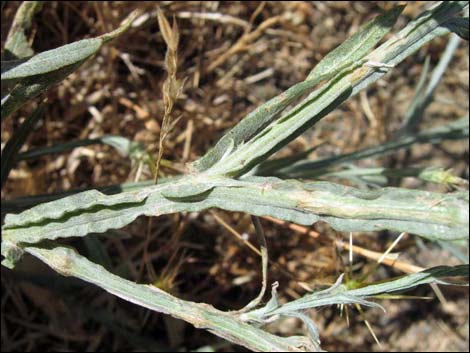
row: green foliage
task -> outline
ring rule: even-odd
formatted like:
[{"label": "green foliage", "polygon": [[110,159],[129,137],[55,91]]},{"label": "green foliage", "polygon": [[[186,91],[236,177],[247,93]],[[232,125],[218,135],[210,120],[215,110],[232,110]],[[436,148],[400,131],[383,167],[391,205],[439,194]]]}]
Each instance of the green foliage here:
[{"label": "green foliage", "polygon": [[246,117],[230,131],[204,156],[194,163],[194,168],[201,172],[211,167],[227,155],[233,152],[251,139],[274,120],[289,105],[323,81],[333,77],[350,66],[354,65],[368,53],[392,28],[404,6],[397,6],[376,18],[366,25],[350,38],[323,58],[310,73],[305,81],[298,83],[276,97],[270,100],[256,109]]},{"label": "green foliage", "polygon": [[[110,33],[96,38],[86,39],[38,54],[26,60],[2,61],[1,73],[2,91],[1,114],[3,120],[27,102],[57,83],[64,79],[76,70],[88,59],[98,52],[102,45],[115,38],[129,28],[135,16],[134,12],[125,22],[121,27]],[[4,94],[4,87],[9,88]]]},{"label": "green foliage", "polygon": [[18,153],[20,149],[24,143],[28,135],[33,128],[37,121],[42,117],[44,110],[44,105],[40,105],[22,124],[21,126],[10,139],[6,145],[2,152],[1,161],[1,186],[3,186],[8,177],[10,171],[13,167],[16,161]]},{"label": "green foliage", "polygon": [[462,239],[468,237],[468,193],[460,192],[444,195],[439,193],[393,188],[368,191],[326,182],[312,182],[284,181],[274,178],[252,178],[239,181],[229,178],[199,181],[194,178],[182,178],[175,182],[168,182],[134,191],[124,192],[114,195],[108,195],[92,190],[36,206],[17,215],[7,214],[3,228],[3,239],[17,243],[37,243],[44,239],[56,239],[60,237],[80,237],[92,232],[98,233],[125,226],[141,215],[154,216],[178,212],[195,212],[215,207],[231,211],[241,211],[260,216],[266,215],[305,225],[309,225],[321,220],[327,222],[340,231],[365,231],[384,230],[407,231],[432,239]]},{"label": "green foliage", "polygon": [[371,147],[361,150],[328,158],[313,161],[304,159],[299,160],[292,164],[280,169],[266,168],[262,169],[263,164],[261,164],[261,170],[260,175],[275,175],[284,178],[305,178],[318,176],[323,174],[330,168],[342,164],[373,157],[378,157],[386,155],[397,150],[409,147],[413,145],[427,143],[436,144],[446,140],[457,140],[464,139],[469,137],[469,118],[467,114],[466,116],[447,124],[411,135],[387,142],[381,145]]},{"label": "green foliage", "polygon": [[25,1],[20,6],[17,12],[4,46],[5,52],[4,56],[6,60],[12,60],[26,58],[33,55],[34,53],[27,40],[26,32],[30,27],[33,16],[42,8],[43,3],[40,1]]}]

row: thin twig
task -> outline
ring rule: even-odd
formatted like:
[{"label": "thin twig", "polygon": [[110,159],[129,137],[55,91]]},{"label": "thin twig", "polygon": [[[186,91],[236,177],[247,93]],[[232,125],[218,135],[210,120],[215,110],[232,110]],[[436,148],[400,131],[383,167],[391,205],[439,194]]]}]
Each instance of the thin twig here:
[{"label": "thin twig", "polygon": [[268,19],[261,23],[255,30],[251,32],[247,32],[228,50],[209,65],[207,72],[211,72],[218,67],[227,61],[231,57],[239,52],[247,50],[250,44],[257,39],[263,34],[265,30],[277,24],[280,20],[282,16],[276,16]]},{"label": "thin twig", "polygon": [[[350,246],[351,245],[341,240],[334,240],[335,245],[348,251],[352,251],[354,253],[372,260],[378,261],[384,254],[377,252],[354,245]],[[388,257],[385,257],[381,263],[387,266],[395,268],[403,272],[408,273],[413,273],[420,272],[424,270],[424,268],[411,264]],[[278,224],[287,226],[290,229],[303,234],[307,234],[314,238],[318,238],[322,236],[320,233],[311,230],[307,227],[302,226],[295,224],[291,224],[281,220],[271,217],[262,217],[264,218]]]},{"label": "thin twig", "polygon": [[268,259],[268,253],[266,240],[263,228],[258,217],[254,216],[250,216],[254,225],[257,237],[260,247],[260,251],[262,259],[262,286],[259,295],[245,306],[245,307],[238,311],[238,313],[246,312],[254,308],[259,305],[263,298],[265,294],[267,286],[267,281]]},{"label": "thin twig", "polygon": [[[259,256],[262,256],[260,250],[257,249],[250,241],[245,239],[241,234],[226,222],[219,216],[214,211],[210,211],[215,220],[225,228],[233,235],[242,242],[252,251]],[[310,286],[305,283],[301,281],[288,271],[282,267],[278,263],[268,259],[268,263],[273,266],[278,270],[284,275],[295,282],[302,289],[308,292],[312,292],[314,290]]]}]

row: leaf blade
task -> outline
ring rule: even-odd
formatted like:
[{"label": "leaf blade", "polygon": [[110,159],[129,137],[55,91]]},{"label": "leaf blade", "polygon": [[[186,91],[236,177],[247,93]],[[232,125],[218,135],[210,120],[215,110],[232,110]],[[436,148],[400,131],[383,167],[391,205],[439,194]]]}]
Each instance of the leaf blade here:
[{"label": "leaf blade", "polygon": [[2,120],[9,116],[27,102],[64,79],[77,69],[88,59],[98,52],[102,45],[119,35],[129,28],[137,13],[133,12],[124,22],[120,27],[109,33],[96,38],[82,40],[40,53],[25,61],[12,63],[8,62],[2,62],[2,72],[1,74],[2,86],[10,86],[9,92],[4,94],[2,89],[2,97],[1,114]]},{"label": "leaf blade", "polygon": [[[170,198],[164,196],[166,190],[179,190],[175,183],[182,185],[194,185],[194,178],[180,178],[180,180],[142,189],[137,192],[126,192],[111,196],[102,194],[96,191],[89,191],[38,206],[17,215],[7,215],[3,229],[3,238],[12,242],[34,243],[46,239],[83,236],[89,233],[101,233],[109,229],[120,228],[128,224],[141,215],[154,216],[179,212],[197,212],[216,207],[224,210],[245,212],[258,216],[270,216],[299,224],[308,225],[323,220],[339,231],[374,231],[387,229],[399,232],[407,231],[431,239],[440,239],[447,240],[468,238],[468,193],[443,194],[414,190],[387,188],[370,191],[364,191],[350,187],[324,182],[303,183],[295,181],[284,181],[274,178],[255,178],[250,180],[238,181],[227,179],[226,185],[222,180],[215,181],[212,188],[207,189],[211,182],[207,181],[204,186],[196,186],[194,197]],[[198,194],[201,187],[208,192]],[[186,196],[188,192],[188,187],[183,187]]]},{"label": "leaf blade", "polygon": [[8,141],[5,146],[2,152],[1,159],[1,186],[2,188],[7,179],[10,172],[16,162],[18,153],[36,123],[42,116],[44,112],[44,104],[42,104],[29,116],[28,116],[19,128]]},{"label": "leaf blade", "polygon": [[307,80],[316,77],[333,73],[350,64],[361,59],[380,42],[380,41],[392,28],[406,5],[399,5],[378,16],[362,27],[353,35],[336,48],[327,54],[315,67],[308,75]]},{"label": "leaf blade", "polygon": [[217,142],[203,157],[193,163],[192,167],[199,172],[205,171],[221,160],[228,153],[232,153],[245,143],[249,141],[258,133],[276,119],[276,116],[296,100],[316,86],[320,82],[330,78],[356,61],[360,59],[377,44],[392,27],[404,7],[400,5],[391,9],[368,23],[359,31],[323,59],[315,67],[308,76],[306,80],[295,85],[258,107],[243,119]]},{"label": "leaf blade", "polygon": [[44,3],[40,1],[24,1],[17,10],[14,20],[9,32],[4,46],[5,54],[4,59],[9,60],[23,58],[34,55],[34,53],[26,37],[26,32],[31,26],[32,20],[35,14],[40,11]]}]

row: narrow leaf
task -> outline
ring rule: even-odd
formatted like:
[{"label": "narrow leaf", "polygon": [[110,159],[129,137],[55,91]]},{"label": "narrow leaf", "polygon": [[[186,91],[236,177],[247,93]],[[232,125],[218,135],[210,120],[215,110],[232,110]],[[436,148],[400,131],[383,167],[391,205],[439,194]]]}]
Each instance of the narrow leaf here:
[{"label": "narrow leaf", "polygon": [[461,17],[457,18],[454,18],[445,23],[444,26],[456,34],[463,39],[467,40],[468,42],[469,38],[469,17]]},{"label": "narrow leaf", "polygon": [[408,108],[405,114],[403,121],[403,126],[399,132],[395,135],[400,136],[405,135],[409,135],[417,133],[424,111],[427,105],[425,102],[426,82],[429,71],[430,61],[429,55],[425,60],[422,70],[420,78],[416,87],[414,95]]},{"label": "narrow leaf", "polygon": [[2,188],[11,170],[16,163],[18,151],[19,151],[26,140],[29,134],[33,129],[38,120],[42,117],[44,110],[44,105],[40,105],[29,117],[27,117],[20,127],[13,135],[7,143],[4,148],[1,155],[1,186]]},{"label": "narrow leaf", "polygon": [[[62,68],[54,72],[49,73],[45,76],[34,76],[23,79],[19,82],[12,85],[12,89],[6,95],[2,97],[1,114],[2,120],[9,116],[27,102],[46,90],[53,85],[61,81],[66,77],[77,69],[83,62],[78,63]],[[6,81],[5,85],[10,86],[11,82]],[[2,81],[2,86],[5,84]]]},{"label": "narrow leaf", "polygon": [[275,315],[283,315],[328,305],[347,304],[358,304],[366,306],[379,307],[381,306],[366,299],[391,292],[400,292],[412,289],[419,285],[434,283],[445,285],[461,285],[468,286],[468,282],[457,282],[448,280],[448,278],[457,277],[469,277],[469,265],[459,265],[454,267],[442,266],[427,269],[421,272],[410,274],[394,279],[385,281],[381,283],[368,285],[358,289],[347,289],[346,285],[342,284],[342,276],[340,276],[336,283],[329,288],[306,295],[301,298],[277,307],[268,311],[264,308],[259,309],[247,314],[252,318],[259,320],[266,320]]},{"label": "narrow leaf", "polygon": [[[418,49],[428,41],[439,35],[449,33],[446,29],[441,27],[442,23],[446,22],[468,6],[468,2],[443,2],[432,10],[426,12],[418,19],[410,24],[395,37],[391,39],[375,50],[358,63],[354,63],[343,69],[324,85],[310,94],[307,98],[278,120],[270,124],[250,140],[204,172],[211,175],[241,176],[294,139],[321,119],[347,99],[384,75],[385,71],[381,67],[394,66]],[[379,63],[379,69],[375,66]]]},{"label": "narrow leaf", "polygon": [[388,280],[378,284],[372,284],[362,288],[350,290],[349,293],[356,296],[367,297],[371,297],[380,294],[409,290],[419,285],[433,283],[448,285],[457,284],[462,286],[462,282],[451,282],[447,280],[443,280],[442,278],[451,277],[469,277],[469,264],[461,265],[451,267],[449,266],[440,266],[424,270],[424,271],[407,275],[393,280]]},{"label": "narrow leaf", "polygon": [[276,116],[301,96],[307,93],[321,81],[329,79],[361,58],[376,45],[379,40],[389,31],[405,6],[398,6],[376,18],[322,60],[311,73],[306,80],[295,85],[262,105],[249,114],[238,124],[220,139],[218,143],[200,159],[192,164],[195,169],[200,172],[205,171],[228,154],[232,153],[245,143],[249,141],[259,132],[275,120]]},{"label": "narrow leaf", "polygon": [[54,49],[37,54],[25,62],[9,70],[2,70],[1,81],[5,80],[22,79],[28,77],[49,73],[64,67],[72,65],[85,60],[97,52],[103,42],[99,39],[93,38],[95,39],[85,39]]},{"label": "narrow leaf", "polygon": [[464,139],[469,137],[469,115],[447,124],[430,129],[414,135],[404,137],[397,140],[384,143],[384,144],[363,149],[358,151],[313,161],[303,160],[283,169],[276,171],[273,175],[284,178],[312,178],[326,173],[328,169],[334,166],[367,158],[384,156],[400,149],[407,148],[416,144],[422,144],[427,143],[436,144],[446,140],[455,140]]},{"label": "narrow leaf", "polygon": [[87,249],[88,254],[90,259],[94,262],[104,267],[105,269],[110,270],[112,269],[112,262],[110,258],[106,248],[96,234],[88,234],[84,239],[84,243]]},{"label": "narrow leaf", "polygon": [[[10,200],[1,200],[1,213],[18,213],[39,204],[56,200],[82,192],[92,190],[92,188],[85,188],[83,189],[75,189],[61,192],[28,196],[23,196]],[[96,188],[96,190],[109,195],[132,190],[139,190],[153,185],[153,180],[148,180],[135,183],[132,182],[107,186]],[[160,183],[166,182],[165,178],[161,178]]]},{"label": "narrow leaf", "polygon": [[405,7],[405,5],[399,5],[387,11],[363,26],[361,29],[335,49],[327,54],[315,67],[308,76],[307,80],[312,78],[330,73],[338,72],[341,68],[346,66],[361,59],[372,50],[385,35],[389,32],[396,22],[399,16]]},{"label": "narrow leaf", "polygon": [[[373,51],[367,58],[374,62],[395,66],[414,53],[420,48],[435,37],[446,35],[451,31],[443,25],[448,21],[457,17],[462,12],[468,9],[469,5],[469,1],[440,1],[424,12],[393,37]],[[388,71],[385,70],[371,70],[360,75],[354,85],[354,94],[358,92],[379,79]]]},{"label": "narrow leaf", "polygon": [[398,178],[409,177],[415,177],[428,182],[438,183],[448,185],[458,185],[463,186],[468,185],[468,181],[452,174],[451,171],[436,167],[418,168],[358,168],[354,167],[349,169],[333,172],[324,173],[322,176],[342,178],[349,178],[364,177],[368,178],[372,176],[382,176]]},{"label": "narrow leaf", "polygon": [[91,262],[71,249],[62,247],[58,247],[50,250],[42,248],[28,247],[26,251],[39,259],[64,276],[73,276],[98,286],[110,293],[130,302],[157,312],[168,314],[176,318],[184,320],[198,328],[205,328],[216,335],[254,351],[278,352],[289,351],[300,351],[288,338],[279,337],[241,321],[234,315],[220,311],[206,304],[195,303],[179,299],[151,285],[137,284],[119,277],[107,271],[103,267]]},{"label": "narrow leaf", "polygon": [[461,40],[456,35],[452,35],[440,59],[438,64],[434,70],[428,84],[427,84],[425,88],[424,84],[427,74],[429,63],[429,57],[425,62],[420,80],[414,96],[405,116],[403,126],[397,133],[396,136],[401,136],[415,134],[419,129],[420,123],[428,106],[434,101],[434,93],[446,70]]},{"label": "narrow leaf", "polygon": [[[215,207],[226,210],[246,212],[258,216],[270,216],[304,225],[310,225],[318,221],[325,221],[339,231],[375,231],[387,229],[399,232],[404,231],[420,235],[427,238],[447,240],[468,238],[469,232],[468,193],[460,192],[445,194],[395,188],[387,188],[370,191],[363,191],[350,187],[324,182],[303,183],[295,181],[284,181],[273,178],[257,178],[241,181],[228,179],[225,187],[220,179],[214,182],[213,188],[207,192],[190,197],[170,198],[164,196],[165,190],[178,190],[175,184],[184,185],[183,190],[187,194],[189,185],[194,184],[194,178],[181,178],[174,182],[169,182],[156,186],[109,196],[95,191],[89,191],[52,202],[39,205],[17,215],[7,214],[2,231],[3,239],[15,243],[35,243],[45,239],[56,239],[60,237],[81,237],[91,233],[100,233],[125,226],[141,215],[154,216],[179,212],[196,212]],[[195,192],[200,192],[199,187],[195,187]],[[209,186],[210,179],[204,185]]]},{"label": "narrow leaf", "polygon": [[32,56],[34,52],[29,44],[26,32],[31,26],[32,20],[35,14],[41,10],[43,3],[42,1],[24,1],[19,7],[16,13],[4,46],[4,60],[13,60]]},{"label": "narrow leaf", "polygon": [[58,153],[63,153],[69,150],[79,147],[87,146],[95,144],[105,144],[114,148],[123,157],[129,157],[132,159],[145,155],[147,153],[142,145],[122,136],[112,135],[106,135],[101,137],[90,139],[86,139],[61,143],[52,146],[40,148],[35,148],[29,151],[22,152],[18,155],[18,159],[22,160],[26,160],[35,158],[46,155]]},{"label": "narrow leaf", "polygon": [[143,190],[124,193],[108,196],[96,190],[91,190],[74,195],[48,203],[44,203],[25,211],[18,215],[10,214],[5,217],[5,227],[25,227],[31,224],[38,224],[45,223],[49,220],[59,220],[62,218],[67,218],[74,215],[80,215],[80,212],[95,212],[104,207],[111,207],[116,205],[137,204],[141,203],[147,196],[151,189],[143,189]]},{"label": "narrow leaf", "polygon": [[129,27],[132,20],[136,15],[134,12],[121,27],[110,33],[97,38],[81,40],[67,45],[38,54],[26,61],[19,64],[2,61],[2,72],[1,76],[2,84],[10,87],[9,91],[2,99],[1,115],[3,119],[15,111],[29,100],[46,90],[53,85],[61,81],[73,72],[90,57],[97,53],[103,44],[120,34]]}]

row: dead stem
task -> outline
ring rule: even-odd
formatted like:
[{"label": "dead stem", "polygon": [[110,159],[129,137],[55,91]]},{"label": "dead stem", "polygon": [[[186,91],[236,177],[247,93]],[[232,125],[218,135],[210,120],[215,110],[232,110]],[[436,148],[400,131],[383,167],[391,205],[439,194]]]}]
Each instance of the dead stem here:
[{"label": "dead stem", "polygon": [[[179,38],[179,33],[175,17],[173,20],[173,24],[171,27],[159,7],[157,10],[157,18],[160,30],[167,47],[165,58],[165,68],[167,72],[167,76],[162,88],[163,94],[164,114],[160,131],[159,138],[158,154],[155,162],[154,185],[158,184],[159,170],[164,151],[164,144],[168,135],[179,119],[171,120],[171,115],[174,104],[181,92],[182,83],[176,79],[177,67],[177,53]],[[156,279],[156,275],[152,265],[148,258],[148,247],[150,242],[152,230],[152,217],[149,217],[142,261],[140,268],[140,278],[142,274],[144,265],[147,269],[148,274],[152,281]]]}]

